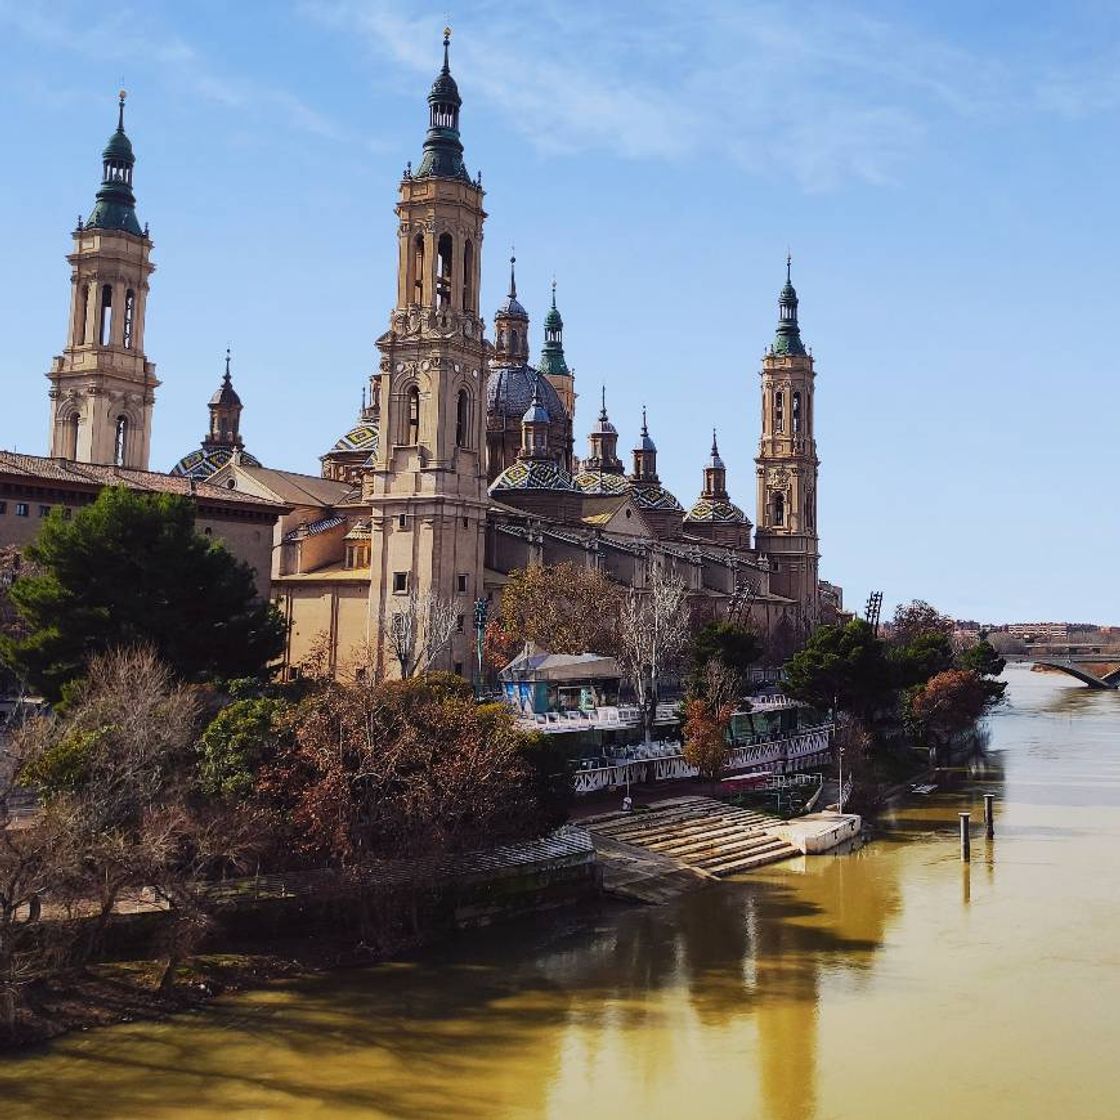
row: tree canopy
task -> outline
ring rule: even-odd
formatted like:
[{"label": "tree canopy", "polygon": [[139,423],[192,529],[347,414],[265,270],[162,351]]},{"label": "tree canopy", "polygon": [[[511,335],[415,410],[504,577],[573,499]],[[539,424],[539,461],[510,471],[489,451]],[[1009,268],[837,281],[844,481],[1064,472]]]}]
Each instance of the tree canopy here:
[{"label": "tree canopy", "polygon": [[686,650],[690,663],[690,692],[697,696],[705,696],[704,687],[707,667],[711,661],[717,662],[740,678],[745,678],[748,670],[761,654],[762,646],[757,633],[748,627],[728,621],[713,621],[702,626],[693,635]]},{"label": "tree canopy", "polygon": [[24,551],[36,570],[15,580],[8,594],[24,632],[0,634],[0,659],[44,697],[57,701],[66,685],[84,674],[92,655],[114,648],[150,646],[178,677],[190,680],[253,676],[283,649],[284,622],[271,605],[257,598],[251,569],[218,543],[196,533],[194,504],[185,496],[142,494],[122,488],[107,488],[68,522],[57,508],[45,521],[36,540]]},{"label": "tree canopy", "polygon": [[843,626],[827,625],[818,628],[800,651],[787,662],[785,668],[786,690],[790,695],[820,709],[829,709],[836,703],[841,709],[867,717],[890,692],[890,674],[882,643],[866,621],[856,618]]},{"label": "tree canopy", "polygon": [[[622,602],[622,590],[600,571],[566,562],[557,565],[535,566],[513,572],[502,591],[499,629],[513,642],[531,642],[553,653],[574,654],[589,652],[609,655],[617,652],[619,616]],[[493,644],[500,644],[495,635]]]}]

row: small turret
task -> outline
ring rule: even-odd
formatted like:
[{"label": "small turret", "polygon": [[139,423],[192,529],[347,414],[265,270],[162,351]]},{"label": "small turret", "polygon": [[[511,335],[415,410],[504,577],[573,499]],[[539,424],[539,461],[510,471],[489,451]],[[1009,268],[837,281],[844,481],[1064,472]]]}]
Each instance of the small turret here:
[{"label": "small turret", "polygon": [[633,452],[633,468],[632,479],[637,482],[658,483],[657,464],[657,449],[649,434],[645,407],[643,404],[642,415],[642,425],[638,443]]},{"label": "small turret", "polygon": [[771,350],[773,354],[782,355],[804,356],[806,352],[800,334],[798,320],[798,299],[796,291],[791,282],[791,256],[787,254],[787,278],[779,296],[779,323]]},{"label": "small turret", "polygon": [[506,365],[522,365],[527,363],[529,354],[528,341],[529,315],[517,298],[515,268],[516,256],[510,255],[510,280],[506,299],[500,304],[495,316],[495,362]]},{"label": "small turret", "polygon": [[450,28],[445,28],[443,40],[444,53],[443,65],[432,86],[428,96],[430,114],[428,131],[423,146],[422,158],[414,176],[418,178],[430,176],[460,179],[471,182],[463,160],[463,148],[459,131],[459,114],[462,102],[457,85],[450,72],[449,59]]}]

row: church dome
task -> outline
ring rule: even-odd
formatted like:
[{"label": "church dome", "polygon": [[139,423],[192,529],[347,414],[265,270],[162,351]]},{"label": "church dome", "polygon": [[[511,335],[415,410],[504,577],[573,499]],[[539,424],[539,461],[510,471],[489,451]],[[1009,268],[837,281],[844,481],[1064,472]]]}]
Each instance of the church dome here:
[{"label": "church dome", "polygon": [[211,398],[209,404],[215,406],[221,406],[229,408],[240,407],[242,403],[239,396],[236,392],[227,376]]},{"label": "church dome", "polygon": [[122,126],[113,133],[103,150],[103,159],[107,161],[120,162],[134,162],[133,146]]},{"label": "church dome", "polygon": [[490,486],[490,494],[498,494],[504,491],[542,490],[572,492],[576,490],[570,475],[562,465],[550,459],[519,459],[506,468]]},{"label": "church dome", "polygon": [[[179,460],[169,473],[174,476],[185,477],[200,481],[206,480],[229,462],[235,453],[233,448],[222,446],[207,448],[198,448]],[[259,467],[263,464],[249,452],[241,450],[239,461],[248,466]]]},{"label": "church dome", "polygon": [[564,407],[554,387],[532,367],[527,365],[491,368],[487,383],[487,411],[489,415],[505,417],[520,422],[533,401],[534,389],[539,389],[541,402],[550,420],[559,420],[567,416]]},{"label": "church dome", "polygon": [[378,426],[370,423],[362,423],[349,430],[345,435],[341,436],[331,449],[335,452],[348,451],[365,451],[371,456],[376,454],[378,446]]},{"label": "church dome", "polygon": [[573,481],[577,489],[589,496],[616,495],[625,493],[629,486],[629,481],[624,474],[593,470],[585,470],[576,475]]},{"label": "church dome", "polygon": [[636,504],[642,509],[678,512],[683,512],[683,508],[678,500],[665,488],[660,483],[635,481],[631,479],[628,484]]},{"label": "church dome", "polygon": [[729,500],[700,498],[687,513],[684,519],[685,523],[730,524],[750,524],[742,510]]}]

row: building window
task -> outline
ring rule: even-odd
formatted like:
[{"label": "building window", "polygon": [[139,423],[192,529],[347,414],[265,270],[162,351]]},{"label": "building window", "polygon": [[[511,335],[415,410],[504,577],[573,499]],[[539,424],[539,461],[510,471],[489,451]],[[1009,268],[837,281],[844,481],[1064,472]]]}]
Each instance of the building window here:
[{"label": "building window", "polygon": [[123,344],[125,349],[133,349],[135,309],[135,294],[132,289],[128,289],[125,296],[123,330]]},{"label": "building window", "polygon": [[461,613],[456,616],[456,632],[463,633],[465,624],[465,615]]},{"label": "building window", "polygon": [[794,435],[800,434],[801,420],[801,396],[800,392],[794,392],[792,398],[792,431]]},{"label": "building window", "polygon": [[417,235],[414,241],[413,264],[414,285],[413,290],[413,302],[418,305],[423,305],[424,276],[425,264],[425,249],[423,233]]},{"label": "building window", "polygon": [[25,518],[29,516],[29,507],[28,503],[20,502],[16,504],[15,513],[17,517],[23,517]]},{"label": "building window", "polygon": [[463,663],[458,661],[454,663],[454,672],[456,675],[463,676]]},{"label": "building window", "polygon": [[122,415],[117,417],[115,434],[114,455],[114,465],[119,466],[124,466],[127,452],[128,430],[128,419]]},{"label": "building window", "polygon": [[76,327],[76,345],[82,345],[86,344],[87,325],[90,284],[83,282],[80,287],[79,300],[79,317]]},{"label": "building window", "polygon": [[408,390],[407,399],[407,414],[406,445],[415,446],[419,443],[420,413],[420,395],[418,387],[414,386]]},{"label": "building window", "polygon": [[460,593],[466,593],[468,586],[468,574],[459,574],[457,577],[457,591]]},{"label": "building window", "polygon": [[474,252],[472,243],[469,239],[465,242],[463,265],[463,286],[462,309],[466,312],[473,312],[473,292]]},{"label": "building window", "polygon": [[784,392],[779,391],[775,393],[774,402],[774,427],[775,433],[784,433]]},{"label": "building window", "polygon": [[112,306],[112,286],[107,284],[101,288],[101,301],[99,335],[99,344],[104,346],[109,343]]},{"label": "building window", "polygon": [[38,515],[41,520],[48,517],[51,509],[51,505],[40,504],[38,508]]},{"label": "building window", "polygon": [[6,515],[7,510],[7,506],[6,501],[0,501],[0,515]]},{"label": "building window", "polygon": [[63,457],[74,461],[77,457],[77,451],[80,422],[80,416],[76,411],[67,419],[63,451]]},{"label": "building window", "polygon": [[406,594],[408,589],[408,572],[393,572],[393,594]]},{"label": "building window", "polygon": [[450,234],[445,233],[440,236],[437,245],[436,270],[436,309],[447,309],[451,304],[452,248],[453,244]]},{"label": "building window", "polygon": [[469,528],[469,519],[465,515],[462,519],[462,528]]},{"label": "building window", "polygon": [[398,528],[403,530],[408,528],[408,522],[407,515],[403,513],[398,515],[397,522]]},{"label": "building window", "polygon": [[781,492],[773,492],[771,500],[772,514],[771,521],[772,525],[779,527],[784,526],[785,522],[785,495]]},{"label": "building window", "polygon": [[456,446],[464,448],[469,447],[469,414],[470,408],[469,395],[465,389],[459,392],[457,400],[456,419]]}]

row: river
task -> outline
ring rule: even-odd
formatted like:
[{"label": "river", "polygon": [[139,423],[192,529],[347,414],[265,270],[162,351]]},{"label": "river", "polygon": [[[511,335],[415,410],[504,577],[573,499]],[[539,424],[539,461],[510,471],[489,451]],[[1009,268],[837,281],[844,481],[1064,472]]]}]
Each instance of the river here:
[{"label": "river", "polygon": [[[0,1116],[7,1120],[384,1118],[762,1118],[766,1120],[1115,1118],[1120,1106],[1120,692],[1091,692],[1071,680],[1010,667],[1009,704],[990,720],[990,772],[894,812],[877,838],[858,852],[779,865],[654,908],[609,908],[589,918],[545,920],[472,934],[414,961],[347,972],[219,1001],[207,1010],[158,1024],[130,1024],[63,1039],[39,1054],[0,1063]],[[969,807],[979,823],[984,789],[998,793],[995,842],[975,828],[971,866],[958,862],[957,811]]]}]

